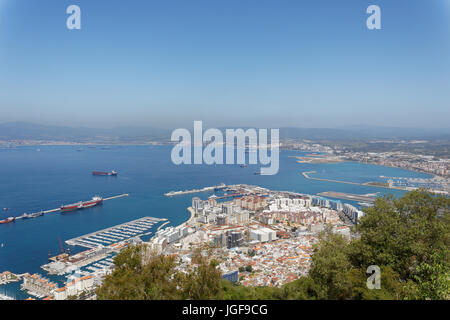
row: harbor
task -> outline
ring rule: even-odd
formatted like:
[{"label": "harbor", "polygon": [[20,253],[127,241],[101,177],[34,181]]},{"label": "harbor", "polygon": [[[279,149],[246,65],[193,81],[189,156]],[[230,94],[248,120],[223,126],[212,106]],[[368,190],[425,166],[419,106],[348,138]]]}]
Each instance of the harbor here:
[{"label": "harbor", "polygon": [[103,273],[109,270],[113,267],[113,258],[116,254],[130,243],[142,241],[139,237],[149,235],[156,224],[161,222],[170,223],[167,219],[163,218],[147,217],[144,217],[134,220],[74,238],[64,241],[68,245],[86,248],[88,249],[73,255],[63,253],[56,258],[58,259],[50,258],[48,263],[40,267],[51,275],[61,275],[71,273],[76,270],[85,275],[89,275],[93,273]]}]

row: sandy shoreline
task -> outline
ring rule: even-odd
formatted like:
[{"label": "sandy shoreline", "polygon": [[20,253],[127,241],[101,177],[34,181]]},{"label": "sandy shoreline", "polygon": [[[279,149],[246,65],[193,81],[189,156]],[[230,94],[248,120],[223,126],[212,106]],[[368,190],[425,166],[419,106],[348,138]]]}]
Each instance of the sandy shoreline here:
[{"label": "sandy shoreline", "polygon": [[186,221],[186,224],[190,224],[190,223],[194,222],[195,212],[193,208],[192,207],[188,207],[187,209],[190,213],[190,217],[188,221]]}]

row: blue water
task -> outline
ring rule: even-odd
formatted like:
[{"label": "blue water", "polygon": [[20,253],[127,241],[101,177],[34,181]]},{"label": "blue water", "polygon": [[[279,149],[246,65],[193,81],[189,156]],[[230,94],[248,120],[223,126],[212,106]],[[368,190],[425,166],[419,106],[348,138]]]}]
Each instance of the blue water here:
[{"label": "blue water", "polygon": [[[161,146],[112,146],[107,150],[83,147],[84,151],[79,152],[75,146],[41,146],[39,153],[36,147],[19,147],[15,149],[0,149],[0,208],[10,208],[8,212],[0,211],[0,218],[54,208],[82,200],[87,200],[96,195],[107,197],[129,192],[129,197],[106,201],[100,206],[67,214],[49,213],[35,219],[21,220],[0,226],[0,267],[0,272],[7,270],[14,273],[35,272],[46,275],[40,266],[47,262],[49,252],[54,255],[60,252],[59,237],[62,241],[145,216],[168,218],[173,226],[186,221],[189,215],[186,209],[191,203],[192,194],[167,198],[163,194],[170,191],[197,188],[225,183],[230,184],[242,183],[259,185],[267,188],[313,194],[326,191],[336,191],[361,194],[380,192],[380,195],[391,193],[400,197],[403,191],[309,180],[300,175],[304,171],[316,171],[315,177],[357,182],[380,181],[379,176],[429,177],[429,175],[398,169],[350,162],[335,164],[299,164],[293,156],[301,156],[308,152],[282,151],[280,155],[280,169],[278,174],[273,176],[253,175],[258,169],[258,165],[250,165],[246,168],[241,168],[237,165],[172,165],[170,158],[171,147]],[[0,291],[24,299],[26,294],[19,291],[17,283],[0,287]],[[92,170],[109,171],[114,169],[120,173],[117,177],[106,177],[92,176]],[[205,198],[212,193],[204,193],[199,195]]]}]

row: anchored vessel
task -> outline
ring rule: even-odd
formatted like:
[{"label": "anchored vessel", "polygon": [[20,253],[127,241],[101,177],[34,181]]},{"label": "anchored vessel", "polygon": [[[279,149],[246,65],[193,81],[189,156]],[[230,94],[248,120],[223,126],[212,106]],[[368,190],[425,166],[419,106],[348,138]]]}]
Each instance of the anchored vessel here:
[{"label": "anchored vessel", "polygon": [[98,176],[117,176],[117,172],[113,170],[114,171],[109,172],[95,171],[94,170],[92,174]]},{"label": "anchored vessel", "polygon": [[82,201],[72,204],[68,205],[64,205],[60,207],[61,212],[66,212],[73,211],[81,209],[89,208],[97,205],[101,203],[102,203],[103,200],[104,199],[98,196],[94,196],[91,201],[80,202]]},{"label": "anchored vessel", "polygon": [[0,220],[0,224],[4,224],[8,223],[13,222],[15,221],[15,217],[10,217],[3,220]]}]

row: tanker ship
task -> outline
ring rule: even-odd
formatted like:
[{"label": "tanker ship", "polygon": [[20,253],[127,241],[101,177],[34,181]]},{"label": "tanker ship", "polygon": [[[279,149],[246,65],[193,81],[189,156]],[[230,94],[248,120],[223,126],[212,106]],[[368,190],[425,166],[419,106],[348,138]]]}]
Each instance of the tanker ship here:
[{"label": "tanker ship", "polygon": [[60,211],[63,212],[75,211],[81,209],[90,208],[102,203],[103,199],[99,196],[95,196],[91,200],[83,202],[78,202],[73,204],[65,205],[64,205],[60,207]]},{"label": "tanker ship", "polygon": [[9,217],[9,218],[2,220],[0,220],[0,224],[4,224],[8,223],[13,222],[15,221],[15,217]]},{"label": "tanker ship", "polygon": [[117,176],[117,172],[113,170],[114,171],[109,172],[97,171],[93,171],[92,174],[98,176]]}]

